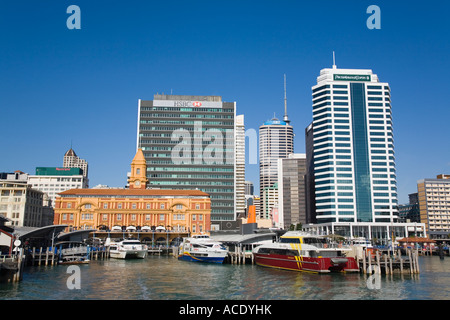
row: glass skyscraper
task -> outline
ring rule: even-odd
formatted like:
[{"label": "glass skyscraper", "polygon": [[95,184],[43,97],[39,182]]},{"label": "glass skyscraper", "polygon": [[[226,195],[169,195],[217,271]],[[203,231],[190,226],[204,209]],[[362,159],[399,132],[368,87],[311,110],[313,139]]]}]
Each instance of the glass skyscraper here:
[{"label": "glass skyscraper", "polygon": [[[245,198],[244,194],[245,172],[240,162],[245,161],[245,148],[239,147],[240,152],[244,152],[244,156],[236,154],[236,143],[245,143],[245,136],[240,134],[244,125],[242,116],[237,126],[236,121],[236,102],[223,102],[221,96],[192,96],[155,94],[153,100],[139,100],[137,145],[142,148],[147,164],[147,176],[150,188],[173,189],[198,189],[211,195],[211,224],[214,229],[214,221],[227,221],[236,220],[237,206],[245,210]],[[237,178],[237,171],[244,175]],[[241,183],[242,187],[236,187],[236,183]]]},{"label": "glass skyscraper", "polygon": [[317,223],[342,222],[394,222],[398,217],[398,208],[391,103],[389,83],[379,81],[378,76],[370,70],[354,69],[337,69],[334,65],[333,68],[322,69],[317,80],[317,85],[312,87],[313,116],[312,128],[313,136],[312,142],[315,196],[315,207]]}]

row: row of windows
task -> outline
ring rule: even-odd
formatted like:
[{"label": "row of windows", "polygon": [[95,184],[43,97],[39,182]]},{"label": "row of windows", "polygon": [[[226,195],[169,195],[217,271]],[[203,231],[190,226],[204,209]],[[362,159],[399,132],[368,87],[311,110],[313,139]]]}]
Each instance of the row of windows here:
[{"label": "row of windows", "polygon": [[226,108],[205,108],[197,107],[193,108],[187,107],[162,107],[155,106],[151,107],[141,107],[140,109],[143,111],[171,111],[192,112],[204,112],[211,113],[209,112],[226,113],[234,113],[234,109]]},{"label": "row of windows", "polygon": [[[316,187],[316,190],[315,188],[316,193],[318,192],[330,190],[335,190],[335,186],[333,185],[328,185],[330,186]],[[353,190],[353,186],[342,185],[338,185],[337,188],[337,190]],[[385,187],[375,186],[373,188],[374,191],[388,191],[389,189],[389,187]],[[392,186],[390,187],[391,191],[397,191],[397,188],[394,186]]]},{"label": "row of windows", "polygon": [[149,167],[151,168],[147,168],[147,172],[156,171],[173,171],[192,172],[233,172],[235,168],[230,168],[210,167]]},{"label": "row of windows", "polygon": [[[322,102],[321,106],[330,104],[330,102],[326,103],[322,101],[333,100],[333,101],[340,100],[344,100],[348,101],[348,95],[343,96],[335,95],[329,95],[331,91],[327,90],[313,95],[313,110],[320,107],[318,103]],[[374,97],[368,96],[368,101],[383,101],[383,97]],[[385,95],[384,101],[388,101],[386,104],[386,106],[390,107],[390,97],[386,96]],[[345,91],[333,91],[333,94],[347,94],[347,92]],[[382,93],[380,92],[368,92],[369,95],[382,95]],[[382,105],[381,102],[380,105]]]},{"label": "row of windows", "polygon": [[[104,203],[101,205],[104,209],[113,208],[113,203]],[[129,205],[127,206],[122,203],[117,203],[117,209],[121,209],[127,207],[129,208]],[[156,204],[159,208],[160,209],[165,209],[166,205],[165,203],[159,203],[161,204]],[[92,209],[92,204],[87,204],[83,205],[83,208],[89,210],[87,209]],[[175,208],[178,210],[182,210],[183,209],[183,205],[179,204],[177,204]],[[65,207],[69,209],[73,207],[71,202],[67,202]],[[137,209],[137,203],[132,203],[131,206],[132,209]],[[151,209],[152,205],[149,203],[146,204],[146,209]],[[196,209],[199,210],[201,206],[201,205],[197,203],[196,205]]]},{"label": "row of windows", "polygon": [[[147,134],[141,132],[144,131],[168,131],[172,132],[177,129],[179,129],[179,127],[171,126],[156,126],[150,127],[144,126],[140,126],[139,131],[140,129],[140,133],[139,136],[147,136]],[[219,131],[231,134],[233,134],[233,128],[214,128],[215,131]],[[188,126],[181,129],[188,131],[200,131],[194,126]],[[201,130],[204,131],[210,130],[211,129],[202,127]]]},{"label": "row of windows", "polygon": [[200,114],[196,113],[188,114],[166,113],[142,113],[140,118],[187,118],[208,119],[233,119],[235,115],[215,114]]},{"label": "row of windows", "polygon": [[234,179],[234,175],[225,175],[227,174],[221,175],[215,175],[213,174],[209,175],[205,175],[185,174],[153,174],[149,177],[154,178],[180,178],[201,179]]},{"label": "row of windows", "polygon": [[[208,135],[212,137],[212,141],[207,141],[203,142],[200,138],[198,142],[194,138],[192,141],[191,137],[178,137],[174,136],[171,140],[165,139],[161,139],[141,140],[141,145],[148,144],[161,144],[182,145],[186,145],[187,147],[192,145],[197,146],[210,146],[216,148],[219,146],[221,147],[225,145],[229,145],[234,146],[236,141],[231,137],[227,139],[222,139],[224,138],[220,133],[214,134]],[[152,150],[151,148],[147,147],[142,147],[143,150]],[[204,150],[199,148],[195,149],[196,148],[190,148],[193,150]],[[233,151],[233,149],[227,149],[229,152]]]},{"label": "row of windows", "polygon": [[[62,214],[62,221],[74,221],[74,213],[69,214]],[[95,216],[91,213],[82,213],[81,216],[81,220],[93,220]],[[204,219],[203,214],[194,214],[190,216],[192,221],[203,221]],[[172,216],[172,220],[185,220],[185,214],[175,214]],[[116,221],[121,221],[123,218],[123,214],[112,214]],[[166,214],[158,214],[159,221],[163,221],[166,220],[167,216]],[[131,221],[137,221],[137,214],[129,214]],[[103,221],[107,221],[110,216],[109,214],[101,214]],[[145,220],[150,222],[151,218],[151,214],[145,214]]]},{"label": "row of windows", "polygon": [[142,124],[162,124],[183,125],[194,125],[197,123],[195,122],[200,122],[202,126],[203,125],[215,125],[228,126],[232,126],[235,124],[231,121],[185,121],[169,120],[140,120],[141,125]]},{"label": "row of windows", "polygon": [[196,186],[194,185],[203,186],[233,186],[235,182],[219,181],[203,181],[199,182],[195,181],[171,181],[165,180],[167,181],[152,181],[151,184],[156,185],[181,185]]}]

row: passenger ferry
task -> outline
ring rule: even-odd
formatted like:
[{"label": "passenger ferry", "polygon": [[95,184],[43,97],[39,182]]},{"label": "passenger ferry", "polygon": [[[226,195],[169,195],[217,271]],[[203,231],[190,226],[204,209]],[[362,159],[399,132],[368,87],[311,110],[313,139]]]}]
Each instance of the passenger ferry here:
[{"label": "passenger ferry", "polygon": [[147,246],[143,244],[138,240],[128,239],[129,240],[124,240],[117,242],[110,242],[109,247],[110,257],[113,258],[122,259],[137,258],[142,259],[146,257],[148,250]]},{"label": "passenger ferry", "polygon": [[280,237],[280,241],[278,242],[264,244],[253,249],[253,252],[256,264],[261,266],[298,271],[304,271],[316,273],[345,272],[359,272],[359,268],[354,258],[345,256],[352,250],[348,247],[345,247],[341,245],[329,242],[325,237],[312,235],[297,231],[292,231],[286,233]]},{"label": "passenger ferry", "polygon": [[179,251],[178,259],[187,261],[202,262],[223,263],[228,254],[228,249],[219,242],[212,240],[209,236],[205,235],[199,235],[192,237],[188,238],[184,238],[182,243],[180,244]]}]

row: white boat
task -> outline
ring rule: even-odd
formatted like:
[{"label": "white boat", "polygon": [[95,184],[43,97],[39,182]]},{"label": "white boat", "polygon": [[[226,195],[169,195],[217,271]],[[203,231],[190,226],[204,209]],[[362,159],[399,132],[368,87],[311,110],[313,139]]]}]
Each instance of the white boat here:
[{"label": "white boat", "polygon": [[351,245],[358,246],[365,248],[372,248],[371,242],[367,239],[363,237],[357,237],[359,238],[354,238],[350,240]]},{"label": "white boat", "polygon": [[187,261],[202,262],[222,263],[228,254],[228,249],[221,243],[212,239],[206,235],[200,235],[188,238],[184,238],[179,248],[179,254],[178,259]]},{"label": "white boat", "polygon": [[85,244],[81,242],[73,241],[63,241],[59,242],[55,245],[58,249],[58,264],[86,264],[90,262],[89,258],[90,252],[90,248]]},{"label": "white boat", "polygon": [[137,258],[144,259],[147,255],[148,249],[146,245],[141,243],[139,240],[127,239],[117,242],[110,242],[109,247],[110,257],[113,258],[122,259]]}]

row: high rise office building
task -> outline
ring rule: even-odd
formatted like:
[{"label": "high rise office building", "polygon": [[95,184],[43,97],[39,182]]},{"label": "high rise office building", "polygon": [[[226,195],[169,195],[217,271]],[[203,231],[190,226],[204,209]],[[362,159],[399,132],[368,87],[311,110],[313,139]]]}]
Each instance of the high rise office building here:
[{"label": "high rise office building", "polygon": [[[286,83],[285,79],[284,102],[284,116],[282,121],[274,117],[270,120],[265,122],[259,129],[259,156],[260,178],[260,196],[264,199],[263,195],[265,190],[272,190],[275,183],[278,183],[278,158],[287,158],[289,154],[294,153],[294,132],[287,114]],[[268,201],[264,207],[264,201],[261,201],[260,213],[262,218],[269,218],[271,208],[267,205]]]},{"label": "high rise office building", "polygon": [[281,224],[285,229],[289,229],[290,226],[300,224],[304,225],[309,223],[306,213],[306,183],[305,179],[306,175],[306,154],[300,154],[292,153],[286,158],[282,159],[278,159],[278,212]]},{"label": "high rise office building", "polygon": [[[316,219],[318,223],[347,222],[382,222],[387,223],[396,221],[398,217],[398,209],[392,117],[389,83],[379,81],[377,75],[370,70],[362,69],[339,69],[334,66],[321,70],[316,85],[312,87],[313,114],[312,127],[308,130],[313,132],[312,148],[313,156]],[[307,144],[307,150],[311,148]]]},{"label": "high rise office building", "polygon": [[254,185],[252,181],[245,181],[245,195],[254,195]]},{"label": "high rise office building", "polygon": [[245,215],[246,210],[245,195],[245,134],[244,115],[237,115],[235,118],[235,175],[236,179],[235,183],[236,195],[236,218],[240,215]]},{"label": "high rise office building", "polygon": [[63,167],[66,168],[79,168],[83,170],[83,175],[86,179],[88,185],[88,162],[85,160],[78,157],[75,152],[71,147],[65,154],[63,158]]},{"label": "high rise office building", "polygon": [[236,117],[236,102],[224,102],[220,96],[192,96],[155,94],[153,100],[139,100],[137,146],[142,149],[147,163],[147,169],[148,187],[166,189],[198,189],[211,195],[211,227],[216,229],[219,224],[214,222],[235,220],[239,209],[245,210],[244,184],[245,180],[245,155],[240,154],[245,151],[245,133],[241,134],[244,127],[244,117]]},{"label": "high rise office building", "polygon": [[419,206],[418,193],[411,193],[413,194],[409,194],[409,203],[407,204],[403,204],[398,206],[399,212],[399,221],[406,222],[420,222],[420,213]]},{"label": "high rise office building", "polygon": [[311,122],[305,130],[305,136],[306,158],[306,171],[305,182],[306,188],[305,192],[306,202],[306,217],[307,223],[316,223],[315,193],[314,170],[314,153],[313,149],[314,145],[313,136],[313,126]]},{"label": "high rise office building", "polygon": [[32,188],[46,193],[51,201],[53,207],[54,207],[56,198],[59,193],[70,189],[81,188],[88,188],[88,180],[83,174],[83,170],[79,168],[57,167],[37,167],[35,175],[28,175],[28,183]]},{"label": "high rise office building", "polygon": [[[265,189],[273,187],[274,184],[278,182],[278,169],[277,162],[279,158],[287,158],[288,155],[294,151],[294,138],[293,127],[284,121],[274,118],[269,121],[266,121],[259,129],[259,150],[260,172],[260,194],[262,198]],[[263,205],[261,208],[261,214],[263,218],[268,218],[269,213]]]},{"label": "high rise office building", "polygon": [[418,201],[420,213],[420,221],[425,224],[428,234],[434,239],[447,239],[450,232],[450,175],[439,174],[435,179],[422,179],[417,182],[418,190]]}]

